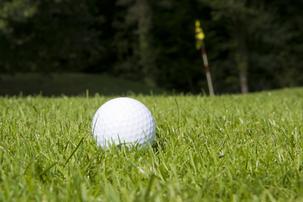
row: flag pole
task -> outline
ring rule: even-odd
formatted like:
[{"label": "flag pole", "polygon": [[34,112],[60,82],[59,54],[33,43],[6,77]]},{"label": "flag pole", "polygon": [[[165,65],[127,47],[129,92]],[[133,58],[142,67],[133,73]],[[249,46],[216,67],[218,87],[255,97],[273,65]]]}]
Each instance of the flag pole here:
[{"label": "flag pole", "polygon": [[195,24],[196,40],[196,46],[201,52],[201,56],[203,61],[204,67],[205,72],[210,96],[214,96],[215,95],[213,86],[212,81],[209,65],[208,60],[207,54],[204,42],[205,35],[200,24],[200,20],[196,20]]},{"label": "flag pole", "polygon": [[214,96],[215,94],[214,95],[214,90],[212,82],[211,74],[210,72],[208,60],[206,50],[204,44],[201,48],[201,55],[203,60],[205,72],[207,80],[209,91],[210,96]]}]

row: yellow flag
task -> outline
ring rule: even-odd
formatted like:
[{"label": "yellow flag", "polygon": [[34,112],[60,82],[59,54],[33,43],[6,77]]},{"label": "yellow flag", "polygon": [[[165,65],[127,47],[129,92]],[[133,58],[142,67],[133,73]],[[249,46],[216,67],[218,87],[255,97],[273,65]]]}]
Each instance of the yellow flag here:
[{"label": "yellow flag", "polygon": [[199,49],[203,46],[203,40],[205,39],[205,35],[201,26],[201,24],[199,20],[196,20],[195,23],[195,30],[196,44],[196,48]]}]

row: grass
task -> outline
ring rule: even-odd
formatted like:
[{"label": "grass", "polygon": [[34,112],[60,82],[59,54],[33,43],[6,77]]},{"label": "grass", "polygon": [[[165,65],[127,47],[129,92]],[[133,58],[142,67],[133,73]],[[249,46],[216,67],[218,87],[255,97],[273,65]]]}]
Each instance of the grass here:
[{"label": "grass", "polygon": [[91,136],[91,119],[96,109],[110,97],[68,97],[55,98],[33,97],[0,97],[0,201],[174,201],[303,201],[303,89],[294,89],[271,92],[258,93],[245,96],[222,96],[218,97],[188,96],[133,96],[149,107],[157,122],[157,138],[154,146],[143,149],[112,148],[106,151],[97,147]]},{"label": "grass", "polygon": [[150,94],[151,92],[156,93],[161,92],[161,90],[147,85],[140,82],[131,81],[119,78],[104,74],[97,75],[76,73],[58,73],[46,74],[29,73],[25,74],[5,75],[0,75],[0,95],[43,95],[50,96],[54,95],[58,96],[63,95],[86,95],[87,91],[93,95],[97,93],[108,96],[112,95],[121,94],[133,93],[140,94]]}]

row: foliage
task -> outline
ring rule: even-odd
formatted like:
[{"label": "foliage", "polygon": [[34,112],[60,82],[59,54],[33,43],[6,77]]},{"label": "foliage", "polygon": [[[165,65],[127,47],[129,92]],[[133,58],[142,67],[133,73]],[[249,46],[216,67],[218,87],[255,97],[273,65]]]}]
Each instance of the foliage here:
[{"label": "foliage", "polygon": [[275,2],[242,0],[181,0],[177,1],[171,0],[156,1],[148,0],[124,0],[102,1],[92,0],[88,1],[54,0],[49,1],[43,0],[38,2],[29,0],[0,1],[0,72],[54,72],[63,71],[74,72],[107,73],[115,76],[142,81],[148,84],[179,91],[196,93],[207,89],[199,52],[195,51],[194,24],[196,19],[200,19],[206,35],[205,41],[216,92],[238,92],[245,82],[248,89],[252,91],[290,86],[303,85],[303,79],[300,69],[302,69],[301,56],[303,52],[302,41],[302,18],[301,10],[302,4],[299,0],[288,4],[281,0]]},{"label": "foliage", "polygon": [[[89,66],[96,58],[98,51],[97,45],[98,41],[97,37],[98,33],[93,27],[94,19],[89,11],[89,4],[85,1],[74,2],[65,0],[59,1],[55,0],[53,1],[41,1],[36,5],[35,13],[30,18],[20,14],[17,19],[15,15],[7,15],[7,21],[11,23],[2,29],[3,31],[0,35],[0,40],[4,42],[0,46],[1,52],[4,52],[0,56],[0,68],[8,72],[25,71],[35,71],[44,72],[65,70],[83,70],[85,66]],[[19,4],[13,2],[23,2],[19,0],[14,0],[11,4],[16,11],[12,13],[28,13],[23,10],[23,4]]]},{"label": "foliage", "polygon": [[[260,85],[263,89],[271,85],[275,85],[276,81],[273,72],[280,65],[286,66],[287,62],[279,60],[281,56],[280,54],[282,49],[287,46],[287,40],[291,38],[291,34],[288,32],[287,28],[277,21],[277,17],[276,12],[267,10],[269,9],[263,2],[253,2],[238,0],[227,0],[222,5],[222,1],[216,0],[209,3],[212,8],[213,21],[226,30],[226,34],[223,38],[224,44],[216,44],[219,49],[228,51],[227,59],[232,61],[232,68],[236,68],[238,71],[241,88],[242,92],[247,92],[249,84],[254,83],[253,90],[260,90]],[[263,80],[260,72],[271,77],[270,84]]]},{"label": "foliage", "polygon": [[15,0],[13,1],[6,1],[0,2],[0,30],[4,31],[7,33],[12,30],[10,30],[11,23],[16,22],[23,22],[34,15],[36,13],[37,9],[37,4],[34,3],[30,0]]}]

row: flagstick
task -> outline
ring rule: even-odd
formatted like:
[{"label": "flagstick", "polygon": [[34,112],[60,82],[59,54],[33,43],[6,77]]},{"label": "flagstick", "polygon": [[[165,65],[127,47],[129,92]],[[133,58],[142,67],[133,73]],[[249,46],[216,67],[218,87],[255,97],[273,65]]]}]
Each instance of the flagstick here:
[{"label": "flagstick", "polygon": [[208,85],[209,91],[210,96],[214,96],[215,95],[214,92],[211,76],[209,68],[208,60],[206,51],[204,45],[202,45],[201,48],[201,54],[203,61],[205,69],[206,76]]}]

